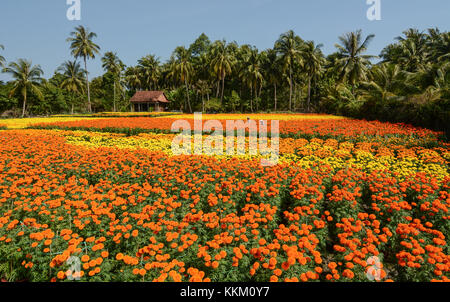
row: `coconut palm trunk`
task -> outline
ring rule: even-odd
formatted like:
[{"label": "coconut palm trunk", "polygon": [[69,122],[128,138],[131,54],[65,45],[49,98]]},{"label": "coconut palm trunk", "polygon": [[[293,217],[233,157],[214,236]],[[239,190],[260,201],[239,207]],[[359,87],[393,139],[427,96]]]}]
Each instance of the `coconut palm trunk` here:
[{"label": "coconut palm trunk", "polygon": [[308,113],[312,111],[310,110],[311,94],[311,76],[309,76],[308,79],[308,94],[307,105],[307,109]]},{"label": "coconut palm trunk", "polygon": [[297,107],[296,108],[297,100],[297,96],[298,92],[297,87],[297,83],[295,83],[297,82],[293,83],[293,110],[295,111]]},{"label": "coconut palm trunk", "polygon": [[116,112],[116,81],[114,81],[114,86],[113,91],[114,89],[113,102],[113,112]]},{"label": "coconut palm trunk", "polygon": [[71,98],[71,115],[75,114],[74,113],[74,106],[75,96],[73,92],[72,91]]},{"label": "coconut palm trunk", "polygon": [[258,96],[258,92],[257,83],[255,83],[255,92],[254,105],[257,112],[258,110],[258,106],[257,102]]},{"label": "coconut palm trunk", "polygon": [[277,111],[277,86],[275,82],[274,85],[274,110]]},{"label": "coconut palm trunk", "polygon": [[[261,98],[262,90],[262,85],[263,87],[262,81],[261,81],[259,89],[259,98]],[[256,105],[256,111],[260,110],[259,109],[259,105],[258,98],[257,96]]]},{"label": "coconut palm trunk", "polygon": [[187,100],[189,111],[189,113],[192,113],[191,105],[190,103],[189,90],[186,76],[185,78],[185,84],[187,96]]},{"label": "coconut palm trunk", "polygon": [[223,104],[224,90],[225,79],[225,75],[223,73],[222,78],[222,84],[221,99],[221,104]]},{"label": "coconut palm trunk", "polygon": [[23,103],[22,118],[24,118],[25,114],[27,99],[27,93],[26,89],[24,89],[24,93],[23,95],[24,99]]},{"label": "coconut palm trunk", "polygon": [[89,112],[92,112],[91,100],[90,99],[90,94],[89,79],[87,67],[87,58],[88,57],[84,56],[84,61],[86,76],[87,93],[88,99],[88,108]]},{"label": "coconut palm trunk", "polygon": [[206,111],[205,110],[205,104],[204,97],[203,93],[201,97],[202,99],[202,112]]},{"label": "coconut palm trunk", "polygon": [[290,78],[290,93],[289,106],[289,110],[292,111],[292,97],[293,93],[292,88],[293,90],[292,74],[292,67],[290,66],[289,76]]},{"label": "coconut palm trunk", "polygon": [[253,87],[251,84],[251,95],[250,102],[251,112],[253,112]]}]

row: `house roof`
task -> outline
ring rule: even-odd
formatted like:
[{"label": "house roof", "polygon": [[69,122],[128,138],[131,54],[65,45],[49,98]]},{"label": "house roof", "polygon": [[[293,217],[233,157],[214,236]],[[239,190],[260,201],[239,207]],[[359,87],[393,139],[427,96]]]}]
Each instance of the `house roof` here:
[{"label": "house roof", "polygon": [[146,103],[150,102],[157,103],[168,103],[170,102],[166,97],[163,91],[138,91],[130,100],[130,102],[135,103]]}]

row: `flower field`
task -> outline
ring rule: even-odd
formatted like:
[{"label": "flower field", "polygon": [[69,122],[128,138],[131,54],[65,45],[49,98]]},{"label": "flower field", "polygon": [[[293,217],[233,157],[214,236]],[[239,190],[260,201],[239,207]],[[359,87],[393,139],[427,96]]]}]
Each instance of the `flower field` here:
[{"label": "flower field", "polygon": [[[415,128],[407,125],[399,124],[382,123],[375,121],[354,120],[342,118],[337,118],[333,116],[322,116],[314,115],[310,118],[304,115],[274,115],[274,119],[267,115],[256,115],[253,117],[250,115],[231,115],[225,119],[223,115],[217,115],[216,119],[220,121],[225,129],[227,120],[246,120],[247,118],[269,120],[275,119],[280,121],[280,135],[288,137],[317,138],[333,138],[341,140],[356,140],[365,141],[374,137],[379,138],[396,137],[400,137],[409,139],[414,138],[436,140],[439,134],[426,129]],[[194,119],[193,115],[177,115],[169,117],[147,118],[128,118],[130,119],[118,118],[90,119],[54,121],[50,122],[49,120],[33,124],[34,128],[42,129],[55,129],[78,130],[109,132],[119,132],[135,134],[145,132],[169,132],[174,121],[181,119],[188,121],[193,129],[194,123]],[[209,119],[214,119],[214,115],[209,118],[207,114],[203,119],[203,124]],[[270,133],[270,122],[267,129]]]},{"label": "flower field", "polygon": [[[262,167],[259,154],[234,156],[174,155],[170,147],[175,134],[170,133],[171,123],[180,118],[193,123],[192,116],[69,119],[61,116],[33,123],[20,122],[31,128],[0,130],[0,278],[10,281],[69,281],[75,278],[82,281],[229,282],[263,282],[412,281],[417,282],[450,281],[450,251],[448,240],[450,233],[450,145],[441,139],[439,133],[406,125],[347,119],[323,115],[275,115],[204,115],[203,120],[218,119],[224,124],[228,119],[275,119],[280,121],[280,150],[278,166]],[[80,270],[74,268],[73,259],[79,259]]]}]

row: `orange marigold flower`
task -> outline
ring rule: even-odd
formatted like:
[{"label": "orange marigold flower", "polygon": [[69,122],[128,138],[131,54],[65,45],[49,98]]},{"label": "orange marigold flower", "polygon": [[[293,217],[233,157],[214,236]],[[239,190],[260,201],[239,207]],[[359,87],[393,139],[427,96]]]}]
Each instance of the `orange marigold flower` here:
[{"label": "orange marigold flower", "polygon": [[60,270],[57,274],[57,278],[61,280],[65,278],[66,275],[65,272],[61,271]]},{"label": "orange marigold flower", "polygon": [[337,266],[338,265],[334,262],[330,262],[328,265],[328,267],[332,270],[334,270]]}]

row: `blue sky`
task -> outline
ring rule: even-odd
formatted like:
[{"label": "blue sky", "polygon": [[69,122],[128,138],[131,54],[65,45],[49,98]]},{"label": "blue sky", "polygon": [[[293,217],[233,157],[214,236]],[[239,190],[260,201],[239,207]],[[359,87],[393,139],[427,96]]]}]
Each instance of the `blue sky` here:
[{"label": "blue sky", "polygon": [[[313,40],[324,45],[323,51],[327,54],[333,52],[339,35],[357,29],[362,29],[365,35],[372,33],[376,35],[368,53],[377,55],[386,44],[390,43],[406,29],[412,27],[422,29],[437,27],[444,31],[450,29],[450,0],[381,0],[382,21],[369,21],[366,17],[366,12],[369,7],[364,0],[178,0],[81,0],[81,21],[70,21],[65,17],[68,6],[65,0],[2,0],[0,6],[0,43],[6,47],[1,53],[9,61],[21,58],[31,59],[34,64],[40,64],[44,71],[44,77],[49,78],[63,61],[71,59],[66,39],[74,27],[81,24],[87,26],[99,35],[95,42],[101,46],[102,53],[111,50],[116,51],[125,64],[134,65],[139,58],[147,54],[155,54],[163,60],[167,59],[176,46],[183,45],[188,46],[204,31],[212,40],[221,39],[254,45],[262,50],[271,47],[280,34],[288,30],[292,29],[305,40]],[[102,75],[100,57],[88,62],[88,67],[92,76]],[[0,80],[8,80],[7,75],[0,73]]]}]

